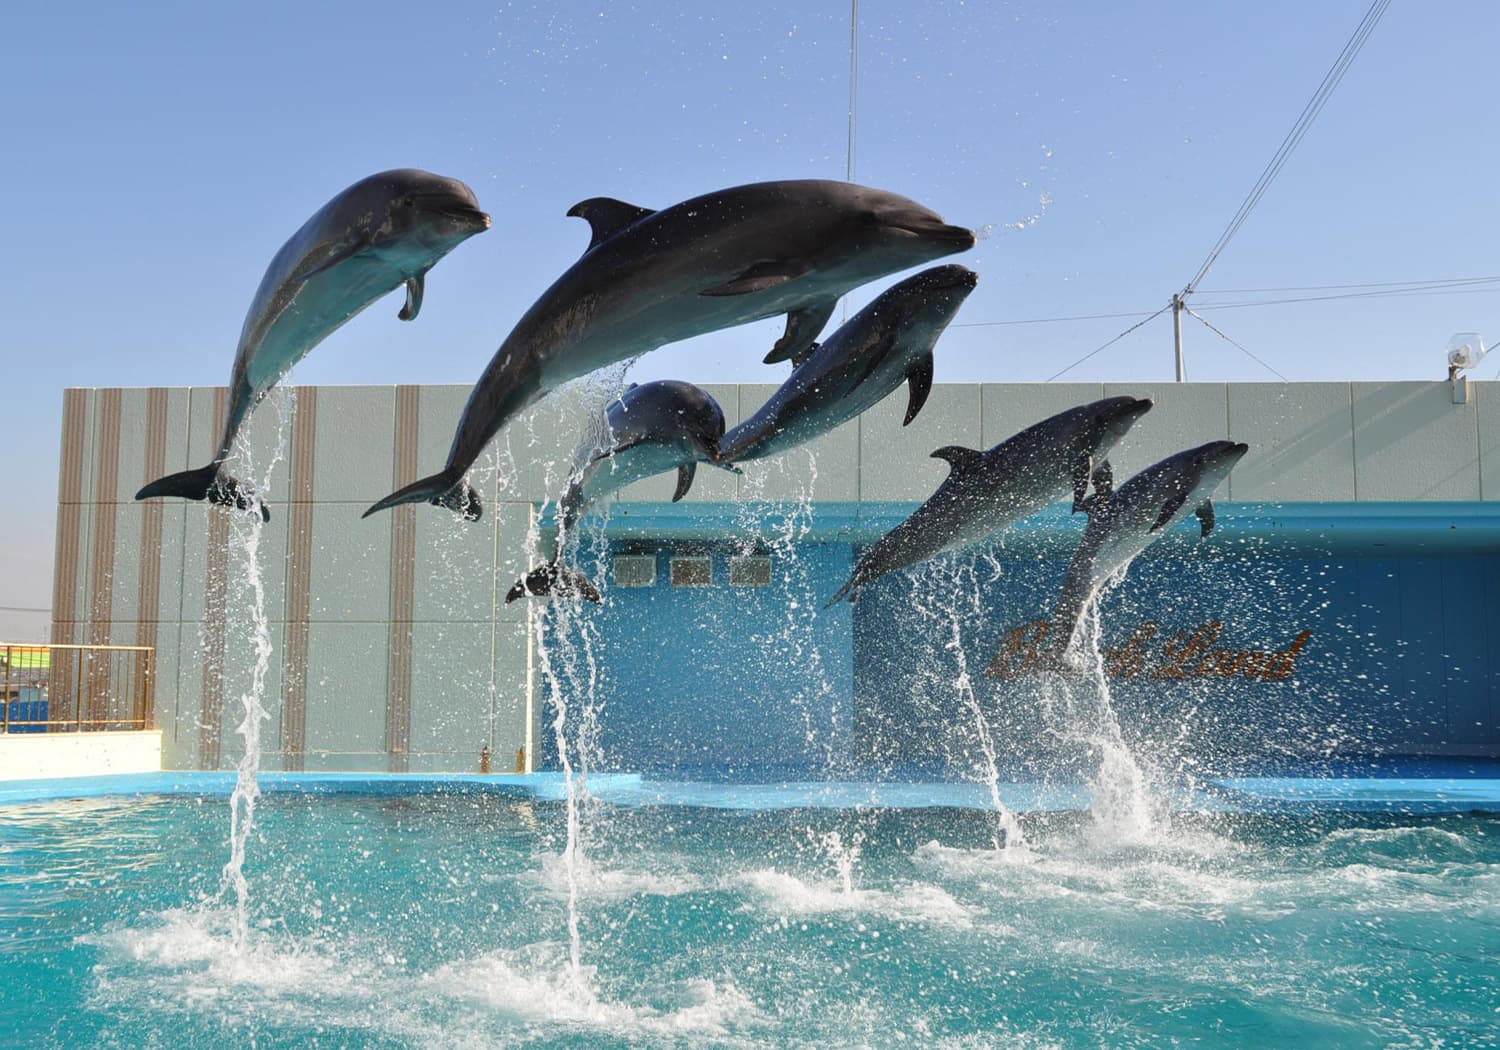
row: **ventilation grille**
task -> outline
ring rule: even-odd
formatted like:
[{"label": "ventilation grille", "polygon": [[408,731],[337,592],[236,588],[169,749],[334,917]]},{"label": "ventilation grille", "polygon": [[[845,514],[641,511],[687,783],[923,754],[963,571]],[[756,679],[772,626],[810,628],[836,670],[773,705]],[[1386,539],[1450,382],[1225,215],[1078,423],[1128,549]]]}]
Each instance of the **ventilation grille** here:
[{"label": "ventilation grille", "polygon": [[652,587],[656,581],[656,558],[654,554],[642,555],[615,555],[612,560],[614,585],[623,588]]},{"label": "ventilation grille", "polygon": [[704,556],[693,556],[691,557],[672,557],[670,564],[670,582],[672,587],[707,587],[712,585],[711,558]]},{"label": "ventilation grille", "polygon": [[771,581],[771,565],[769,556],[763,555],[731,556],[729,567],[730,585],[740,587],[768,587]]}]

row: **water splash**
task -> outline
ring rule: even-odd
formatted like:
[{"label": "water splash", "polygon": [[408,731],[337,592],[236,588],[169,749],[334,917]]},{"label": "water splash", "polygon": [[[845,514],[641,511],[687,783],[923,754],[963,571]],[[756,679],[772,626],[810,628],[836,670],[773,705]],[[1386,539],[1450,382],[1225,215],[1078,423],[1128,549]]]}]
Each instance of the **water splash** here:
[{"label": "water splash", "polygon": [[987,785],[995,818],[991,843],[996,850],[1024,845],[1024,838],[1019,822],[1003,801],[1000,785],[998,754],[987,717],[979,698],[968,664],[963,635],[964,622],[984,623],[985,614],[980,595],[977,569],[975,560],[953,567],[945,560],[932,565],[927,571],[912,575],[911,602],[913,609],[944,633],[943,647],[954,659],[957,669],[950,685],[970,721],[982,760],[977,766],[978,777]]},{"label": "water splash", "polygon": [[235,458],[243,476],[255,479],[250,506],[242,511],[231,510],[230,550],[233,555],[236,607],[247,615],[254,655],[249,688],[241,695],[242,717],[236,731],[241,738],[243,753],[237,765],[236,783],[230,801],[230,855],[221,872],[219,896],[233,891],[236,907],[230,931],[235,953],[244,952],[248,938],[250,889],[244,871],[248,838],[254,827],[255,806],[259,797],[260,735],[262,723],[270,717],[265,705],[265,683],[274,649],[266,606],[264,573],[259,552],[265,529],[262,517],[263,494],[268,491],[275,471],[285,457],[295,403],[294,387],[283,384],[268,398],[277,416],[276,442],[268,463],[260,473],[256,470],[252,451],[246,446]]},{"label": "water splash", "polygon": [[[1110,837],[1123,842],[1149,841],[1166,830],[1167,813],[1155,789],[1156,780],[1135,756],[1124,737],[1114,705],[1101,644],[1100,600],[1097,596],[1084,611],[1077,640],[1068,656],[1078,655],[1082,662],[1082,675],[1045,674],[1042,680],[1043,709],[1054,731],[1062,740],[1085,747],[1097,762],[1089,782],[1092,815],[1097,827]],[[1101,594],[1124,579],[1124,568],[1101,588]]]}]

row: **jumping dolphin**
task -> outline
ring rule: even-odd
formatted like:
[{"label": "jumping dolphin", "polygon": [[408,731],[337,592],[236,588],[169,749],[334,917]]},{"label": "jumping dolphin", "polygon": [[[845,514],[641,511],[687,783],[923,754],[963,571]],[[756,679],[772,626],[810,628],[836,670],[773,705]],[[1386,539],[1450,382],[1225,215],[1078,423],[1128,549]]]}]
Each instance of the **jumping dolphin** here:
[{"label": "jumping dolphin", "polygon": [[718,191],[657,211],[607,198],[585,200],[568,211],[592,224],[592,240],[581,258],[541,295],[506,338],[479,379],[461,417],[443,471],[414,482],[374,504],[366,514],[408,502],[431,502],[474,520],[482,513],[478,497],[464,480],[466,472],[495,434],[517,413],[560,384],[604,366],[697,335],[785,313],[786,330],[765,360],[771,362],[800,357],[828,321],[840,296],[864,282],[973,247],[973,231],[944,223],[937,214],[904,197],[843,182],[794,180],[749,185]]},{"label": "jumping dolphin", "polygon": [[824,434],[875,405],[904,381],[910,383],[905,425],[915,418],[930,393],[934,371],[933,346],[976,284],[979,276],[963,266],[949,264],[928,269],[891,287],[801,358],[786,381],[753,417],[730,431],[720,444],[720,457],[728,462],[747,461],[778,454]]},{"label": "jumping dolphin", "polygon": [[162,477],[139,490],[137,500],[170,495],[248,509],[250,502],[239,481],[221,471],[244,421],[270,388],[319,342],[381,296],[405,283],[406,300],[397,317],[412,321],[421,309],[426,272],[463,241],[491,226],[471,190],[461,182],[415,169],[399,169],[372,175],[350,186],[322,206],[279,250],[267,268],[245,319],[230,379],[230,402],[218,450],[208,466]]},{"label": "jumping dolphin", "polygon": [[1052,662],[1060,667],[1085,610],[1104,583],[1177,522],[1193,512],[1199,519],[1203,538],[1214,529],[1215,515],[1210,496],[1248,449],[1246,444],[1219,440],[1177,453],[1143,470],[1112,492],[1108,469],[1095,472],[1095,493],[1082,502],[1090,520],[1071,563],[1050,625],[1054,638]]},{"label": "jumping dolphin", "polygon": [[1081,508],[1094,467],[1152,405],[1152,400],[1123,396],[1104,399],[1064,411],[1026,429],[984,452],[950,445],[931,453],[949,463],[951,473],[934,494],[904,521],[874,544],[859,560],[849,581],[830,599],[829,607],[848,596],[852,602],[862,587],[888,573],[926,561],[942,552],[961,549],[1048,507],[1072,492],[1075,511]]},{"label": "jumping dolphin", "polygon": [[526,594],[577,593],[596,603],[602,600],[598,590],[587,577],[563,567],[559,562],[576,524],[589,505],[635,481],[676,469],[678,478],[672,501],[682,500],[691,487],[698,461],[718,464],[718,443],[726,428],[723,412],[715,399],[700,387],[681,381],[658,381],[640,385],[632,384],[606,411],[607,438],[602,442],[587,441],[575,455],[575,466],[567,489],[559,504],[560,525],[551,561],[531,572],[511,588],[506,597],[507,604]]}]

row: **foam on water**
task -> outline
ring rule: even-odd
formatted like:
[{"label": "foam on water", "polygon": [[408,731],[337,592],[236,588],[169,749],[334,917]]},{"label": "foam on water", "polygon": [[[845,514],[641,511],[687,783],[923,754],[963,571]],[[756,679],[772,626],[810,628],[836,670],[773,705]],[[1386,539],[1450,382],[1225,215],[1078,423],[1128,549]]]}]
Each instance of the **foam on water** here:
[{"label": "foam on water", "polygon": [[592,966],[577,972],[562,965],[564,945],[542,943],[515,950],[498,951],[441,967],[423,982],[434,992],[455,1000],[479,1003],[493,1012],[525,1022],[600,1030],[620,1037],[676,1035],[721,1039],[729,1036],[729,1027],[754,1023],[759,1012],[749,997],[731,982],[699,978],[690,979],[672,996],[678,1003],[665,1007],[608,999],[597,994],[598,975]]},{"label": "foam on water", "polygon": [[694,875],[679,872],[653,871],[636,868],[607,868],[585,853],[576,855],[570,868],[566,854],[544,853],[539,856],[539,868],[519,876],[523,882],[536,885],[549,896],[566,899],[573,894],[575,902],[584,898],[594,902],[616,902],[639,896],[673,896],[696,891],[704,887],[705,883]]},{"label": "foam on water", "polygon": [[753,892],[760,908],[773,914],[798,916],[841,913],[874,915],[895,921],[932,923],[960,928],[971,927],[977,911],[963,905],[941,886],[917,882],[901,885],[889,890],[846,888],[843,884],[813,882],[774,868],[747,872],[734,881]]}]

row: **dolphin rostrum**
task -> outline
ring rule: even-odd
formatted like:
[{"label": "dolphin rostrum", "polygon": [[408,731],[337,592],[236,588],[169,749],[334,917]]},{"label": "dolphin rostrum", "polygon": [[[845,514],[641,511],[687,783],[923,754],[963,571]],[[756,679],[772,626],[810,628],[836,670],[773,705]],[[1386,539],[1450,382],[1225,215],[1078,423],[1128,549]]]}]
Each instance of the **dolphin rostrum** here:
[{"label": "dolphin rostrum", "polygon": [[589,441],[579,448],[567,489],[559,504],[559,525],[552,561],[534,570],[512,587],[506,597],[507,604],[525,595],[578,594],[597,604],[602,598],[590,579],[561,565],[561,559],[577,523],[589,505],[635,481],[674,469],[678,476],[673,502],[680,500],[689,492],[698,462],[708,462],[738,473],[738,468],[718,463],[718,443],[726,428],[722,409],[712,396],[693,384],[677,381],[659,381],[632,386],[606,408],[604,441]]},{"label": "dolphin rostrum", "polygon": [[449,508],[473,521],[482,513],[478,497],[464,480],[467,470],[498,431],[521,410],[566,381],[679,340],[785,313],[786,330],[765,360],[771,362],[800,357],[828,321],[840,296],[864,282],[974,246],[972,230],[946,224],[937,214],[902,196],[839,181],[793,180],[748,185],[718,191],[657,211],[606,198],[587,199],[568,211],[589,221],[593,237],[582,257],[553,283],[521,318],[480,377],[462,414],[444,468],[378,501],[366,514],[404,503],[424,501]]},{"label": "dolphin rostrum", "polygon": [[236,437],[252,410],[273,386],[319,342],[381,296],[404,284],[407,298],[398,315],[401,320],[413,320],[421,308],[426,272],[461,242],[489,228],[491,222],[466,184],[417,169],[397,169],[365,177],[329,200],[280,248],[267,268],[244,322],[230,380],[230,401],[217,453],[207,466],[162,477],[139,490],[135,499],[174,496],[248,509],[252,502],[239,481],[221,471]]},{"label": "dolphin rostrum", "polygon": [[1051,662],[1061,666],[1085,611],[1106,582],[1173,525],[1193,512],[1199,519],[1202,538],[1214,529],[1215,515],[1210,496],[1249,448],[1247,444],[1217,440],[1173,455],[1141,471],[1113,492],[1107,469],[1095,473],[1095,493],[1082,502],[1090,520],[1070,565],[1050,626],[1054,640]]},{"label": "dolphin rostrum", "polygon": [[1135,421],[1152,407],[1152,400],[1118,395],[1063,411],[1022,431],[984,452],[950,445],[931,454],[950,463],[950,475],[927,501],[862,555],[849,581],[830,599],[829,607],[848,596],[852,602],[862,587],[888,573],[926,561],[942,552],[963,549],[1073,494],[1074,511],[1081,509],[1092,472]]},{"label": "dolphin rostrum", "polygon": [[977,274],[963,266],[950,264],[930,268],[889,288],[826,339],[810,348],[797,362],[792,374],[755,415],[726,434],[720,446],[720,457],[727,462],[749,461],[778,454],[823,434],[874,406],[904,381],[909,383],[909,401],[904,423],[909,424],[920,411],[931,389],[934,370],[933,346],[977,282]]}]

